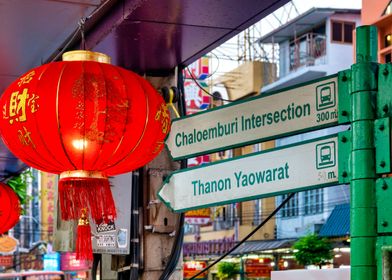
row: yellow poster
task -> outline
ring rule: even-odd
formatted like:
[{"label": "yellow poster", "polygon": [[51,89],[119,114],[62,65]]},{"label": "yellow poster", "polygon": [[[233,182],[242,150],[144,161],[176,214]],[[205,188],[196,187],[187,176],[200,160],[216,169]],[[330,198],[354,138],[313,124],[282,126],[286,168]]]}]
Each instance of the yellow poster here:
[{"label": "yellow poster", "polygon": [[43,172],[40,172],[41,178],[41,210],[42,232],[41,239],[48,242],[52,242],[53,231],[54,227],[55,203],[55,189],[57,186],[57,175]]}]

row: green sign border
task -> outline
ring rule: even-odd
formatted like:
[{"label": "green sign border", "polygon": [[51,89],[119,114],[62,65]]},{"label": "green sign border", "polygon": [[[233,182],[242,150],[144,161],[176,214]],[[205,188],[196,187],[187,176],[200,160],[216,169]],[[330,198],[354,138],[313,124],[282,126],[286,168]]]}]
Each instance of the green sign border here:
[{"label": "green sign border", "polygon": [[[202,152],[195,153],[186,155],[187,156],[173,157],[173,156],[167,144],[167,140],[169,137],[170,133],[166,136],[165,141],[165,145],[168,151],[170,158],[175,161],[180,160],[191,158],[201,155],[209,154],[230,149],[241,147],[249,145],[266,141],[273,140],[283,137],[309,132],[321,129],[335,126],[344,122],[335,121],[330,123],[299,130],[293,131],[287,133],[277,134],[273,136],[255,139],[250,141],[240,143],[222,147],[220,148],[207,150]],[[203,111],[190,115],[184,116],[180,118],[173,119],[172,122],[181,121],[185,119],[195,117],[203,114],[207,114],[213,111],[225,109],[229,107],[244,103],[251,102],[255,100],[264,98],[284,92],[290,90],[333,78],[337,78],[337,84],[335,85],[337,90],[337,98],[341,95],[346,93],[338,91],[340,90],[339,76],[338,78],[339,73],[335,74],[316,79],[306,82],[301,83],[278,90],[273,91],[249,98],[226,104],[222,106]],[[339,102],[337,110],[339,116]]]},{"label": "green sign border", "polygon": [[171,177],[178,173],[188,172],[188,171],[192,170],[206,167],[223,163],[224,162],[232,161],[253,156],[255,156],[279,150],[288,149],[297,146],[299,146],[314,142],[336,138],[336,142],[339,152],[339,140],[338,133],[330,135],[312,139],[287,145],[274,148],[254,153],[244,155],[233,158],[226,159],[184,169],[180,169],[171,173],[169,176],[167,176],[162,185],[158,190],[157,193],[158,198],[172,211],[176,213],[186,212],[187,211],[206,208],[240,202],[269,197],[295,192],[306,190],[331,186],[336,186],[341,184],[338,180],[338,176],[336,176],[336,182],[296,188],[292,191],[280,191],[267,194],[261,195],[250,196],[245,198],[235,199],[222,202],[208,204],[200,206],[185,208],[179,210],[175,210],[172,208],[170,203],[165,201],[160,195],[160,191],[165,185],[169,183]]}]

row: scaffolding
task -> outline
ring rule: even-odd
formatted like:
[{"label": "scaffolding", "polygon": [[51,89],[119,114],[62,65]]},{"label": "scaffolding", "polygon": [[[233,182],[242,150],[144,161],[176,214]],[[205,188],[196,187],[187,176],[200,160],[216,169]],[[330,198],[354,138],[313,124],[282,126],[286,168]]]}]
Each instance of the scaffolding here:
[{"label": "scaffolding", "polygon": [[231,80],[233,81],[241,79],[243,75],[241,65],[248,62],[263,62],[276,65],[273,71],[268,71],[270,76],[265,79],[272,82],[276,77],[276,70],[278,66],[279,56],[279,50],[276,44],[258,44],[257,40],[269,32],[278,28],[299,15],[299,12],[294,2],[290,1],[289,3],[237,35],[212,51],[209,55],[210,61],[210,68],[212,71],[209,83],[214,88],[211,90],[216,90],[222,93],[224,97],[228,97],[227,90],[233,89],[237,85],[234,83],[224,84],[223,81]]}]

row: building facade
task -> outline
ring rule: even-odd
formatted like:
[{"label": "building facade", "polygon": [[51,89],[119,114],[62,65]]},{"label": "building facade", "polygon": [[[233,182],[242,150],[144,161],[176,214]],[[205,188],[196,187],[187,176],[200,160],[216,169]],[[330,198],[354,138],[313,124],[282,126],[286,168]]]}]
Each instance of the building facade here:
[{"label": "building facade", "polygon": [[279,89],[326,76],[332,74],[350,67],[353,62],[353,31],[355,27],[360,25],[360,10],[337,9],[327,8],[313,8],[282,26],[259,39],[257,43],[263,46],[267,45],[272,46],[274,53],[280,54],[272,59],[279,65],[278,80],[263,87],[260,92],[266,92]]},{"label": "building facade", "polygon": [[[353,52],[354,30],[361,23],[360,10],[322,8],[313,8],[284,25],[259,39],[258,44],[278,48],[279,79],[261,88],[261,92],[269,92],[337,73],[338,71],[350,68],[353,63]],[[280,239],[300,237],[308,233],[318,233],[327,220],[335,206],[349,202],[349,186],[340,185],[339,186],[309,190],[297,193],[282,209],[276,218],[276,237]],[[323,136],[341,131],[343,128],[337,127],[276,140],[276,146],[282,146]],[[276,198],[277,206],[287,197],[283,195]]]},{"label": "building facade", "polygon": [[361,20],[364,25],[373,25],[377,26],[378,30],[378,61],[381,63],[388,63],[392,62],[392,2],[389,0],[380,0],[376,1],[366,0],[362,0],[362,13]]}]

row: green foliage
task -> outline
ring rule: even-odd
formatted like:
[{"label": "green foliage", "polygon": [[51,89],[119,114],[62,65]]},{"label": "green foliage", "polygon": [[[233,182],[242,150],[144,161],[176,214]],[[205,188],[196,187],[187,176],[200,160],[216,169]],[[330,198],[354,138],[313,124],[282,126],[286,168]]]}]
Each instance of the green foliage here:
[{"label": "green foliage", "polygon": [[21,205],[23,205],[27,203],[31,196],[27,196],[27,191],[28,181],[32,179],[33,177],[31,169],[27,169],[24,171],[19,175],[12,178],[7,181],[7,185],[11,187],[17,195],[19,197]]},{"label": "green foliage", "polygon": [[239,269],[238,265],[232,262],[220,262],[218,265],[218,271],[217,275],[219,279],[226,279],[232,277],[240,272]]},{"label": "green foliage", "polygon": [[331,259],[332,255],[331,246],[327,239],[321,238],[315,234],[311,234],[301,238],[293,245],[294,253],[294,257],[296,258],[297,262],[305,266],[305,265],[311,265],[309,264],[318,265],[321,269],[321,265],[325,263],[325,261]]}]

